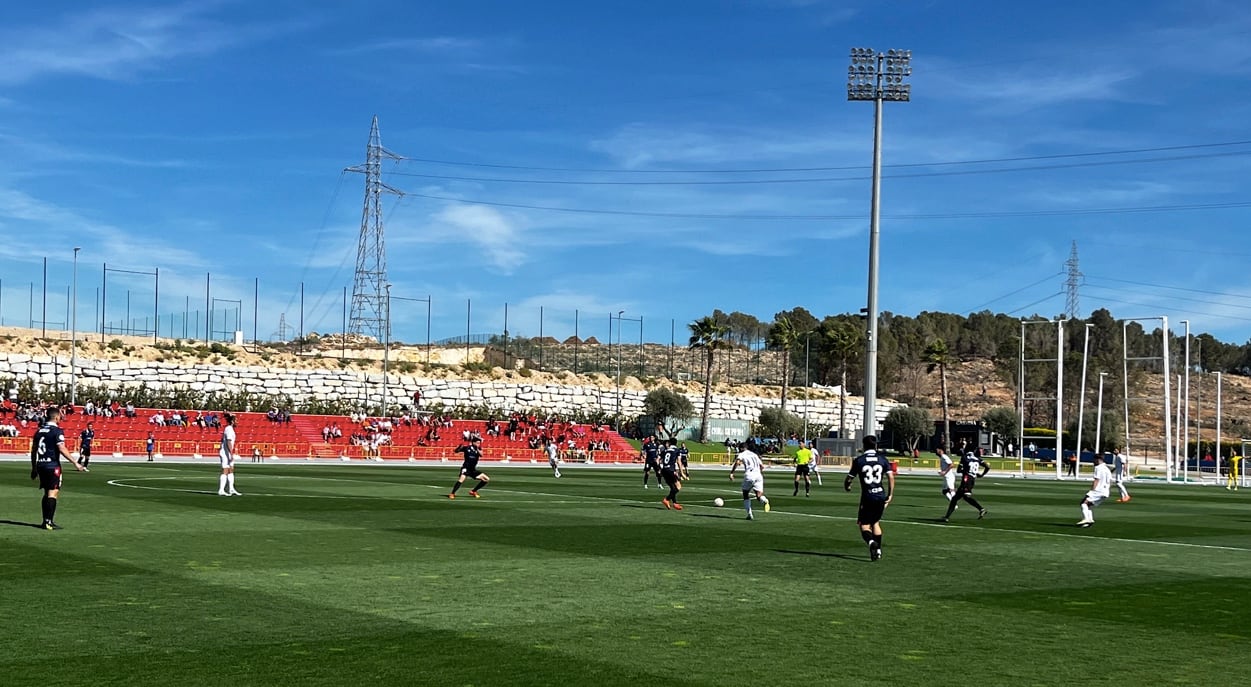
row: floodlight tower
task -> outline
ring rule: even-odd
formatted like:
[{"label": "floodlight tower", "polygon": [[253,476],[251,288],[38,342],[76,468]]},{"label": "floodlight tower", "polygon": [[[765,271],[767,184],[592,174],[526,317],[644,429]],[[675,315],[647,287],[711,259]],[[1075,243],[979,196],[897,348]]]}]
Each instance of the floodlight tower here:
[{"label": "floodlight tower", "polygon": [[883,54],[869,48],[853,48],[850,52],[851,63],[848,73],[847,93],[849,101],[874,101],[875,108],[868,278],[867,317],[863,434],[875,434],[877,387],[878,280],[882,119],[883,101],[906,102],[910,100],[910,85],[903,80],[911,75],[911,50],[892,49]]},{"label": "floodlight tower", "polygon": [[353,287],[349,329],[352,333],[373,335],[378,341],[385,337],[387,299],[385,291],[387,279],[381,194],[386,193],[402,196],[402,192],[384,183],[381,179],[382,159],[399,160],[405,159],[381,146],[378,119],[373,116],[365,164],[348,167],[345,171],[365,174],[365,191]]},{"label": "floodlight tower", "polygon": [[1069,320],[1078,319],[1079,301],[1079,290],[1084,276],[1080,270],[1076,240],[1072,241],[1070,257],[1066,260],[1067,278],[1065,283],[1066,289],[1066,315]]}]

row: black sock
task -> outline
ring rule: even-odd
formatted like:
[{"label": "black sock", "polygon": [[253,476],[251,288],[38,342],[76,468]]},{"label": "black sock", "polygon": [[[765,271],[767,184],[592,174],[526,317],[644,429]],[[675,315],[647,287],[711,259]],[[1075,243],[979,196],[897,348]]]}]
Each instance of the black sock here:
[{"label": "black sock", "polygon": [[41,503],[44,522],[53,522],[57,503],[57,499],[46,495],[43,498]]},{"label": "black sock", "polygon": [[486,481],[480,480],[474,488],[475,489],[472,490],[476,492],[481,490],[487,483]]},{"label": "black sock", "polygon": [[949,518],[954,511],[961,497],[955,496],[949,501],[949,505],[944,518]]},{"label": "black sock", "polygon": [[884,533],[880,533],[873,536],[877,541],[879,548],[883,546],[884,542]]},{"label": "black sock", "polygon": [[795,483],[792,496],[796,496],[797,495],[799,486],[798,487],[798,483]]},{"label": "black sock", "polygon": [[965,500],[979,510],[983,510],[981,504],[969,494],[964,495]]},{"label": "black sock", "polygon": [[644,472],[643,479],[643,483],[645,486],[648,485],[649,476],[649,472],[645,470]]},{"label": "black sock", "polygon": [[677,502],[678,489],[677,491],[676,487],[671,486],[669,491],[668,500],[673,503]]},{"label": "black sock", "polygon": [[454,494],[458,491],[461,486],[462,482],[457,482],[453,485],[451,493]]},{"label": "black sock", "polygon": [[806,494],[810,493],[810,484],[809,482],[805,482],[804,489],[805,487],[805,492]]},{"label": "black sock", "polygon": [[873,537],[871,531],[867,530],[861,530],[861,535],[866,544],[870,542]]},{"label": "black sock", "polygon": [[48,522],[52,519],[49,510],[49,504],[50,498],[46,495],[42,497],[41,504],[42,522]]}]

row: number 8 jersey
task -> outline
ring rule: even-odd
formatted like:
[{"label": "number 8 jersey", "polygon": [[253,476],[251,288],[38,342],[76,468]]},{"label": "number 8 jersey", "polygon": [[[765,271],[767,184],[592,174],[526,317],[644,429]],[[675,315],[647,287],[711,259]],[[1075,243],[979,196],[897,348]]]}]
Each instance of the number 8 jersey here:
[{"label": "number 8 jersey", "polygon": [[889,462],[882,456],[878,456],[876,450],[869,450],[855,458],[850,468],[849,475],[859,479],[861,487],[861,500],[884,501],[889,497],[883,482],[891,468]]}]

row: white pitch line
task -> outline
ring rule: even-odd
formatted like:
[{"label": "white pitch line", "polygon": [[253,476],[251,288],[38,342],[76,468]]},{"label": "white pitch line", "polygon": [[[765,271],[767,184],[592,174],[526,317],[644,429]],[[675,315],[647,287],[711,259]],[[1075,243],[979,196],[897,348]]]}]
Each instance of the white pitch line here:
[{"label": "white pitch line", "polygon": [[[1023,535],[1036,535],[1085,540],[1095,542],[1115,542],[1131,544],[1143,544],[1228,551],[1251,552],[1251,548],[1143,539],[1134,539],[1118,537],[1096,537],[1058,532],[1051,532],[977,526],[976,530]],[[654,504],[655,501],[563,494],[494,488],[491,493],[506,493],[559,498],[574,498],[588,500],[638,504]],[[363,496],[339,496],[256,494],[257,495],[298,498],[367,499],[414,501],[425,499],[411,499]],[[178,491],[193,493],[213,493],[195,490],[164,489],[157,487],[144,487],[119,483],[125,481],[179,479],[175,477],[133,478],[127,480],[109,480],[108,485],[144,489]],[[773,510],[770,514],[841,521],[855,521],[853,517]],[[975,529],[969,527],[940,523],[884,520],[892,524],[948,529]],[[267,477],[303,479],[322,481],[369,482],[344,478],[311,477],[274,475]],[[719,507],[700,504],[682,504],[688,508],[693,507],[719,510]],[[446,488],[438,485],[414,484],[412,486],[440,489]],[[500,501],[510,503],[519,501]]]}]

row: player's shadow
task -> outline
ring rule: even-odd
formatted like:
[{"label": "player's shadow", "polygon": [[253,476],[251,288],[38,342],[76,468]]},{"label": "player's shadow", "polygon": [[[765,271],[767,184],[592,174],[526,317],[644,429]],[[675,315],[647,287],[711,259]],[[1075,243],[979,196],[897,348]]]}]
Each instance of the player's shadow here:
[{"label": "player's shadow", "polygon": [[797,550],[775,549],[774,552],[790,555],[798,555],[807,556],[836,558],[849,561],[866,563],[870,562],[867,558],[863,557],[839,553],[829,552],[803,551]]},{"label": "player's shadow", "polygon": [[5,525],[25,527],[38,528],[42,528],[42,524],[35,523],[21,522],[9,520],[0,520],[0,525]]}]

